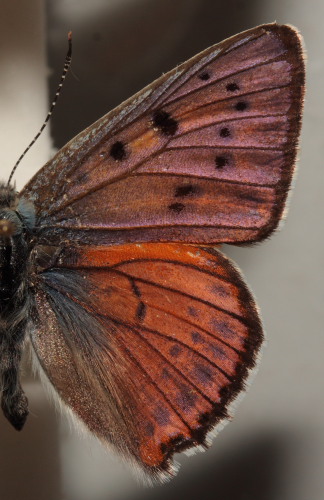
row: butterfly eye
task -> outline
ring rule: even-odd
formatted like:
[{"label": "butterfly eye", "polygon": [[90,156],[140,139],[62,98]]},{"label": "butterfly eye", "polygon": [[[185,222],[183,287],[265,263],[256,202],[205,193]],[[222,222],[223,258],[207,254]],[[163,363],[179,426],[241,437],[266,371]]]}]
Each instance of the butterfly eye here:
[{"label": "butterfly eye", "polygon": [[14,234],[16,229],[14,223],[9,220],[5,219],[1,219],[3,220],[0,220],[0,237],[5,238],[9,238]]}]

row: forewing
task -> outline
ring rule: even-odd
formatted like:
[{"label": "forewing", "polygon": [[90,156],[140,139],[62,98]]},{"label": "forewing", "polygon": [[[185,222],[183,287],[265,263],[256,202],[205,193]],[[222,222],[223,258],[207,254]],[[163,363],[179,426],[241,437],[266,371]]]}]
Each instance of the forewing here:
[{"label": "forewing", "polygon": [[255,364],[262,339],[262,329],[253,298],[238,272],[227,258],[217,251],[184,245],[166,244],[143,244],[139,245],[125,245],[111,249],[86,247],[62,250],[54,267],[41,273],[36,299],[35,328],[32,334],[32,342],[42,368],[66,405],[101,439],[107,444],[111,443],[125,456],[137,464],[151,477],[162,479],[174,472],[172,457],[175,452],[198,446],[207,447],[209,433],[228,416],[228,407],[243,389],[246,378]]},{"label": "forewing", "polygon": [[59,239],[84,244],[111,244],[142,241],[175,241],[201,243],[258,241],[268,235],[277,225],[283,210],[294,167],[303,96],[304,68],[300,38],[292,27],[269,24],[244,32],[208,49],[164,76],[84,131],[59,152],[28,184],[21,195],[34,201],[38,215],[39,238],[43,243],[56,244]]}]

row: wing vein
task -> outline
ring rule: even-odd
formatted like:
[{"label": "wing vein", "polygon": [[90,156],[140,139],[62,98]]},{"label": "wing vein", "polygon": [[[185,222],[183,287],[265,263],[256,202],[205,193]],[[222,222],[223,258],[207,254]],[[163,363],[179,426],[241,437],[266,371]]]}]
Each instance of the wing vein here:
[{"label": "wing vein", "polygon": [[[166,105],[174,104],[182,99],[192,95],[202,90],[207,89],[215,85],[216,85],[222,81],[257,68],[272,64],[278,57],[276,57],[264,62],[258,63],[247,68],[242,69],[227,75],[218,79],[216,79],[205,85],[203,85],[191,91],[172,100],[168,101]],[[276,87],[271,87],[259,90],[257,90],[247,93],[238,93],[233,96],[229,96],[223,99],[217,99],[212,102],[218,102],[225,101],[231,99],[237,99],[242,97],[246,95],[253,94],[269,90],[271,90],[282,87],[280,86],[274,86]],[[282,86],[283,87],[288,87],[289,84]]]},{"label": "wing vein", "polygon": [[[204,68],[209,64],[214,61],[217,57],[221,55],[221,54],[222,53],[218,52],[215,57],[208,60],[205,64],[199,65],[199,62],[195,65],[198,66],[198,69],[191,72],[187,79],[182,82],[181,83],[180,87]],[[251,38],[250,38],[241,44],[231,49],[226,51],[226,54],[233,52],[244,46],[251,42]],[[160,104],[164,104],[166,100],[167,100],[178,90],[179,86],[178,86],[170,93],[164,101],[162,100]],[[262,33],[259,35],[254,37],[252,40],[256,40],[266,35],[264,34],[266,33]],[[226,76],[229,77],[241,72],[241,70],[237,72],[234,72]],[[176,102],[175,98],[172,102]],[[263,63],[260,63],[255,66],[257,66]],[[224,78],[222,78],[217,81],[220,81]],[[247,68],[251,70],[251,67]]]},{"label": "wing vein", "polygon": [[[132,361],[139,369],[155,388],[161,395],[168,405],[172,410],[178,417],[191,433],[193,430],[190,426],[184,419],[166,395],[164,391],[162,391],[158,384],[155,381],[148,373],[143,366],[129,349],[123,340],[123,345],[126,352]],[[116,325],[120,324],[117,322],[115,322]]]},{"label": "wing vein", "polygon": [[[191,380],[170,361],[165,357],[163,353],[150,343],[141,333],[139,329],[135,328],[131,325],[118,320],[112,319],[114,318],[108,317],[116,324],[120,324],[123,326],[128,328],[141,338],[142,341],[146,344],[148,348],[152,349],[163,361],[166,364],[172,368],[187,384],[191,386],[206,400],[211,404],[216,403],[210,399],[207,395],[203,393],[195,383]],[[156,331],[152,331],[146,328],[142,328],[151,333],[155,333],[159,335],[161,334]],[[224,374],[230,383],[233,379],[226,374],[225,374]]]},{"label": "wing vein", "polygon": [[[246,326],[249,326],[244,317],[230,311],[219,306],[213,304],[200,298],[187,293],[175,288],[165,286],[165,285],[141,278],[135,277],[128,273],[119,269],[117,269],[117,265],[109,267],[114,270],[118,273],[129,279],[134,279],[139,282],[157,287],[159,289],[177,293],[186,298],[199,302],[236,319]],[[215,274],[209,273],[207,271],[203,271],[198,268],[198,270],[205,273],[211,276],[215,277]],[[189,267],[197,270],[194,266],[188,265],[183,264],[184,267]],[[225,282],[231,283],[229,279],[227,282],[227,280],[221,277],[218,278]],[[135,262],[134,260],[130,262]],[[161,262],[166,262],[165,260]]]},{"label": "wing vein", "polygon": [[205,180],[214,182],[219,183],[223,182],[227,184],[240,185],[251,187],[261,187],[267,189],[275,189],[275,187],[279,182],[275,184],[261,184],[244,181],[235,180],[231,179],[210,177],[204,175],[200,175],[188,173],[179,173],[171,172],[173,173],[163,172],[139,172],[132,174],[132,177],[159,177],[159,176],[163,177],[165,176],[170,178],[171,177],[183,178],[184,177],[188,178],[193,179]]},{"label": "wing vein", "polygon": [[[133,226],[129,225],[121,226],[122,225],[117,226],[103,227],[104,226],[90,225],[88,221],[85,226],[81,225],[68,225],[66,224],[62,225],[62,219],[55,224],[42,225],[41,229],[47,228],[46,230],[52,229],[75,230],[85,230],[89,232],[94,230],[109,231],[135,230],[146,230],[152,228],[180,228],[185,227],[211,229],[231,229],[244,230],[251,231],[260,230],[260,226],[243,226],[215,224],[212,225],[208,224],[175,223],[154,224],[150,224],[138,226]],[[63,221],[67,221],[70,219],[64,218]]]},{"label": "wing vein", "polygon": [[[203,125],[193,128],[175,136],[172,140],[175,140],[179,138],[182,138],[194,132],[209,128],[215,125],[220,124],[239,121],[240,122],[248,120],[256,120],[260,119],[273,118],[283,116],[287,116],[286,113],[273,113],[271,114],[262,114],[256,115],[240,116],[228,118],[223,118],[223,119],[211,122],[205,125]],[[218,146],[213,146],[216,147]]]}]

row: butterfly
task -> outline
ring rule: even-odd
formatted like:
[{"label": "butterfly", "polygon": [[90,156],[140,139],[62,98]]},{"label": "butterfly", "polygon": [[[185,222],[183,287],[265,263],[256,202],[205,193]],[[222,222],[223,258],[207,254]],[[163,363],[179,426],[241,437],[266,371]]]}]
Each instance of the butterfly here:
[{"label": "butterfly", "polygon": [[29,404],[20,384],[20,362],[25,341],[31,342],[34,361],[46,384],[72,416],[106,445],[110,445],[151,479],[164,480],[175,474],[174,453],[209,446],[212,437],[224,424],[238,395],[245,389],[247,379],[255,367],[264,335],[255,300],[235,265],[217,248],[221,243],[250,244],[264,240],[275,230],[282,216],[294,169],[304,94],[304,62],[300,34],[291,26],[268,24],[248,30],[211,47],[166,74],[75,137],[50,160],[18,194],[12,184],[0,183],[0,369],[1,405],[4,415],[18,431],[25,425]]}]

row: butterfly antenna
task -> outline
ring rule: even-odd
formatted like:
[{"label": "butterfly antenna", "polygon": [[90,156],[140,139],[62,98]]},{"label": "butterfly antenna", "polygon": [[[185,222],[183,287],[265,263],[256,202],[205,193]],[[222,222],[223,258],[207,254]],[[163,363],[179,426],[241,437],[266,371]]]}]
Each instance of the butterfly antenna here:
[{"label": "butterfly antenna", "polygon": [[65,60],[64,66],[59,84],[56,91],[54,98],[51,104],[50,109],[39,131],[17,161],[12,170],[9,177],[8,184],[9,185],[16,170],[21,161],[29,150],[37,140],[42,133],[46,126],[52,114],[53,110],[56,105],[62,89],[63,83],[65,79],[71,63],[72,57],[72,33],[71,30],[68,34],[68,49]]}]

